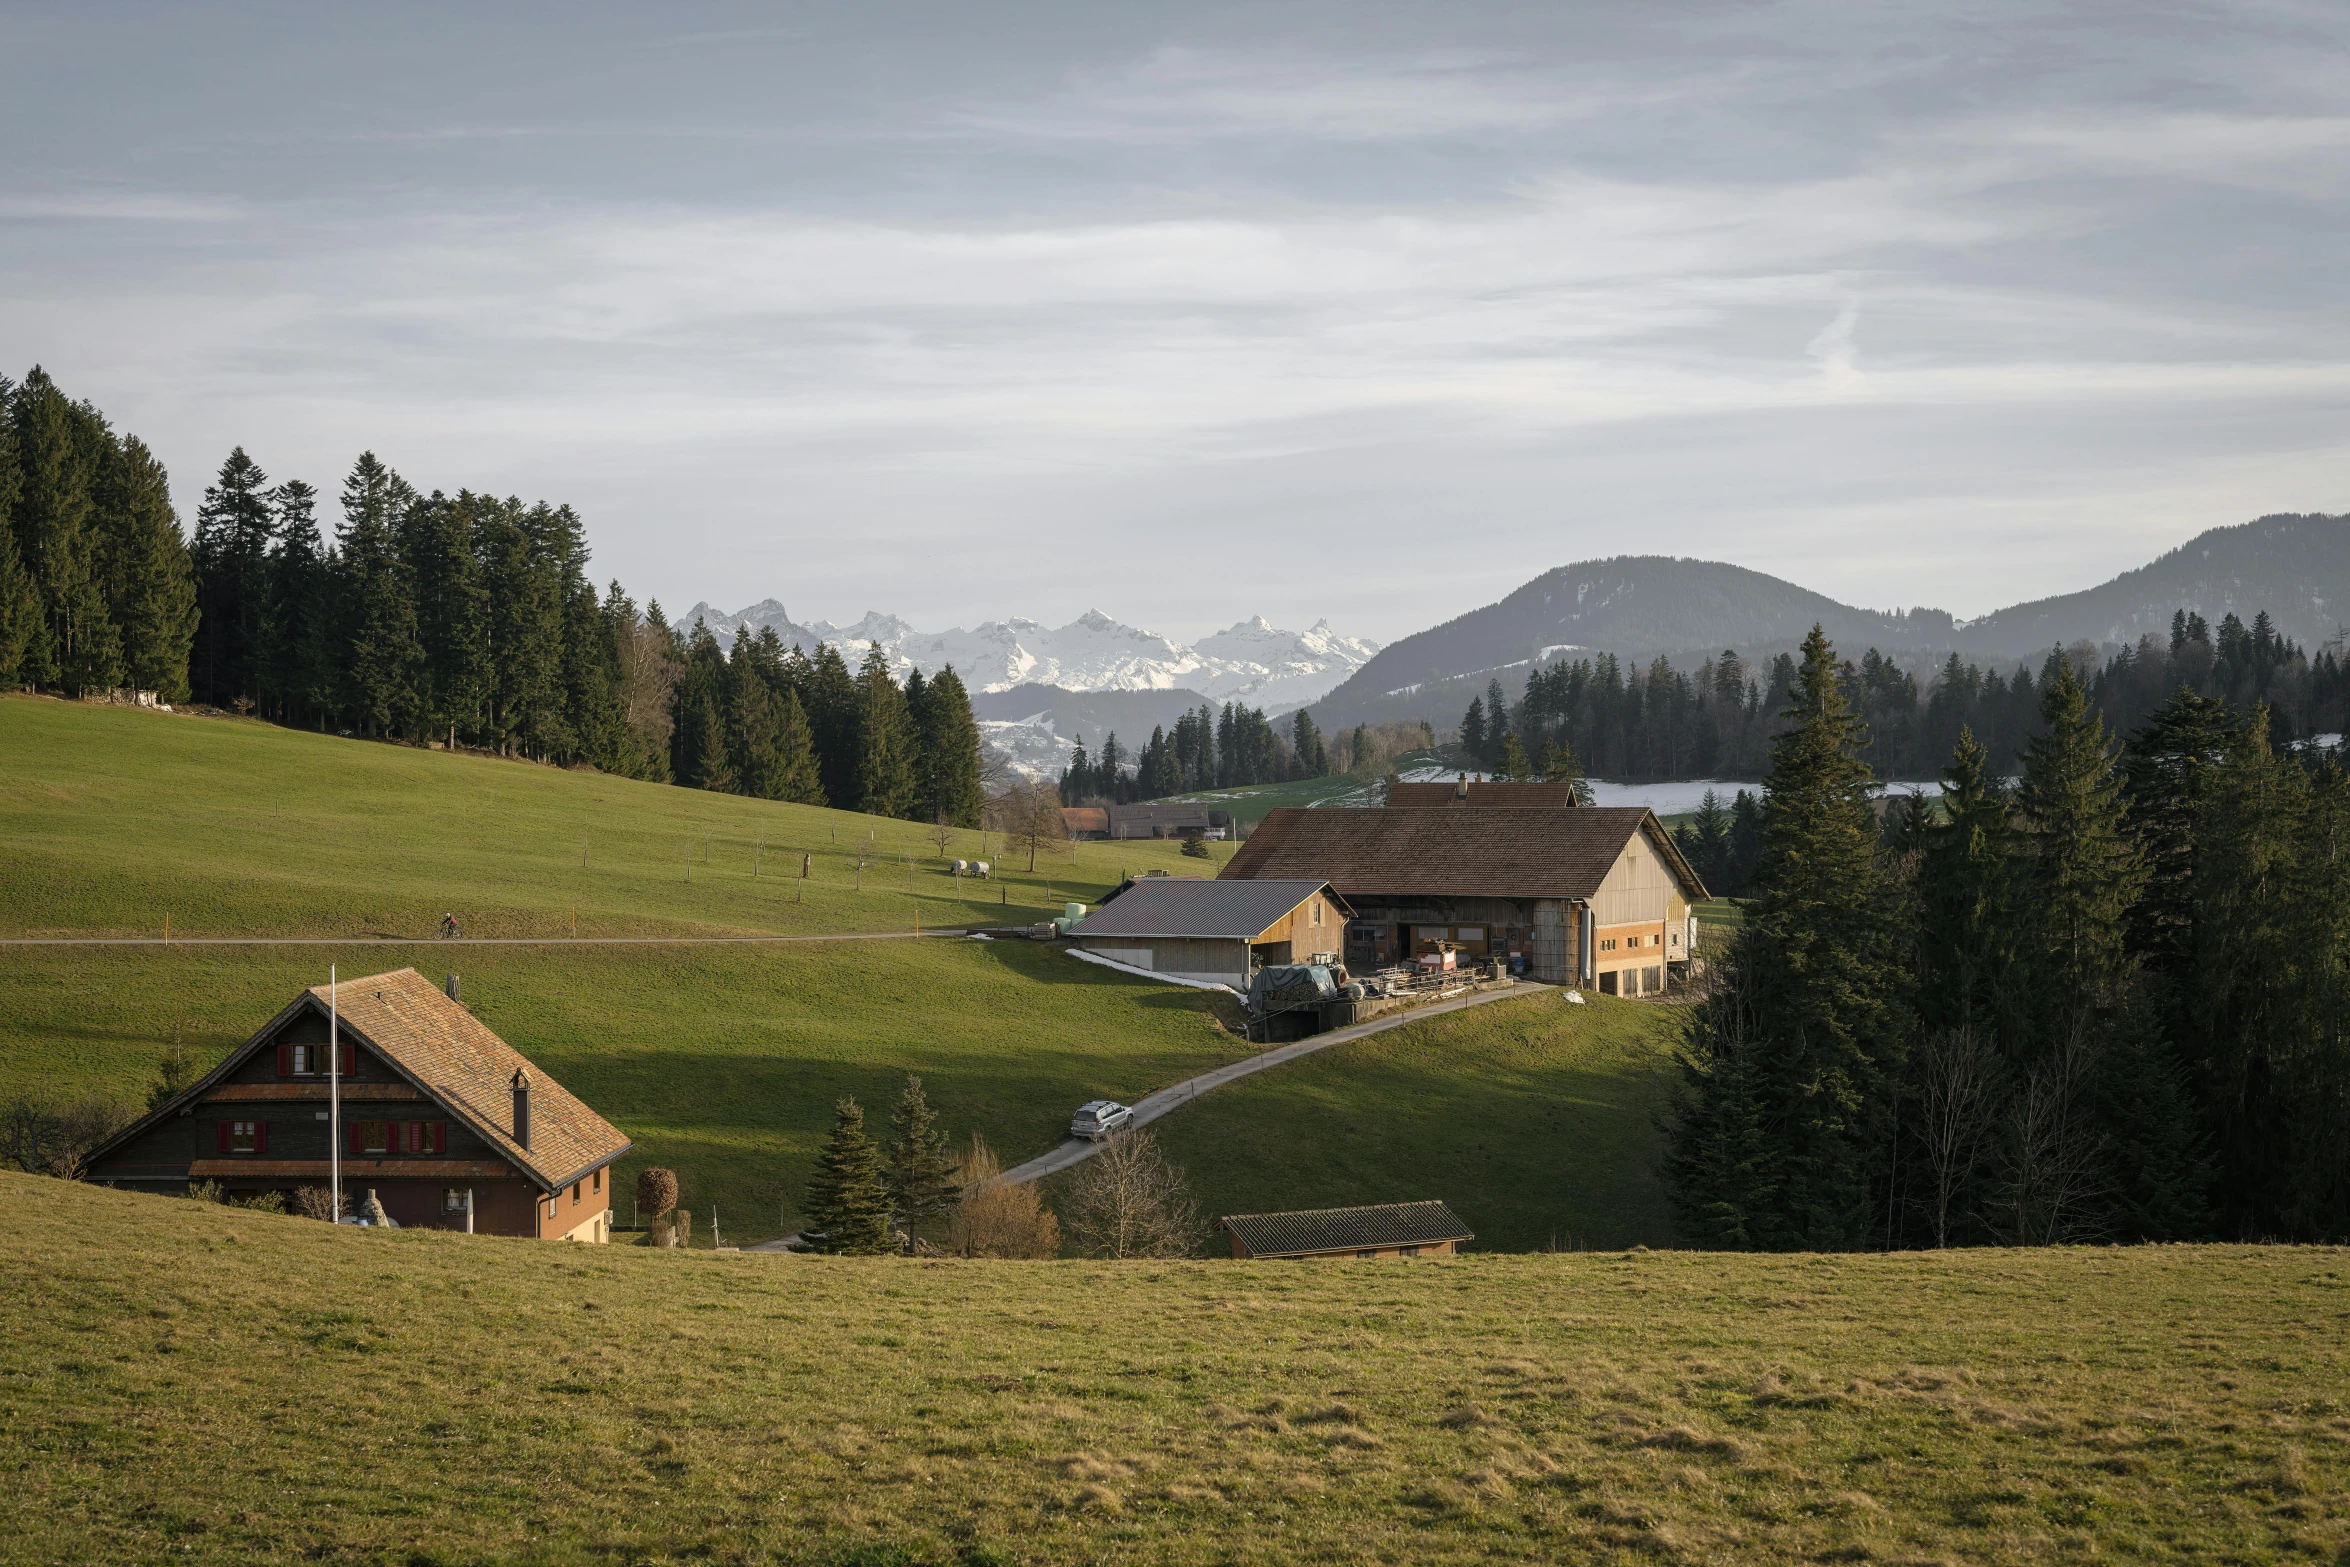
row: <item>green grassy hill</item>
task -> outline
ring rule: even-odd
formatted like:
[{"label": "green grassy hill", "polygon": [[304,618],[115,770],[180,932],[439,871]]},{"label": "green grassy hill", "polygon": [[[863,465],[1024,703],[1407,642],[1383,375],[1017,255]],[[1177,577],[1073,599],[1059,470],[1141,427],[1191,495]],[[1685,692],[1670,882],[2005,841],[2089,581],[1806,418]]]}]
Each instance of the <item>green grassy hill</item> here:
[{"label": "green grassy hill", "polygon": [[[0,701],[0,935],[160,935],[168,916],[175,936],[431,936],[443,912],[455,912],[469,937],[734,932],[890,931],[1041,919],[1069,898],[1091,903],[1128,869],[1201,870],[1172,843],[1063,844],[1032,871],[994,833],[954,832],[943,858],[932,829],[847,812],[786,805],[470,755],[439,754],[228,719],[199,718],[13,696]],[[991,859],[1000,872],[995,883],[957,882],[945,859]],[[804,887],[797,875],[803,853],[813,862]]]},{"label": "green grassy hill", "polygon": [[1655,1121],[1673,1081],[1672,1055],[1687,1016],[1681,1009],[1599,997],[1579,1008],[1547,992],[1436,1017],[1315,1054],[1216,1091],[1159,1123],[1156,1129],[1212,1215],[1433,1198],[1448,1201],[1476,1233],[1481,1249],[1525,1250],[1671,1244],[1674,1231],[1657,1170],[1662,1149]]},{"label": "green grassy hill", "polygon": [[1375,1263],[1000,1264],[716,1255],[366,1231],[0,1175],[0,1412],[0,1557],[38,1562],[761,1562],[877,1564],[1691,1561],[2339,1561],[2350,1546],[2349,1251],[2182,1247],[1824,1258],[1646,1252]]}]

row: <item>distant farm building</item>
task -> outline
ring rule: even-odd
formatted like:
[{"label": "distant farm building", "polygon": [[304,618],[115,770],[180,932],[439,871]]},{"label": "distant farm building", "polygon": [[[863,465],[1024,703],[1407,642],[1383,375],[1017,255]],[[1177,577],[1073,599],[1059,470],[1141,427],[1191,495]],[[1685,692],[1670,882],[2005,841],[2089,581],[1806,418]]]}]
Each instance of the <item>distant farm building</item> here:
[{"label": "distant farm building", "polygon": [[1377,1259],[1455,1254],[1474,1234],[1441,1200],[1406,1203],[1295,1212],[1228,1216],[1220,1220],[1236,1258],[1277,1259]]},{"label": "distant farm building", "polygon": [[1449,947],[1468,959],[1499,956],[1523,962],[1529,977],[1551,983],[1588,985],[1607,995],[1660,993],[1669,979],[1686,977],[1696,946],[1692,905],[1709,894],[1653,813],[1640,807],[1571,809],[1275,809],[1221,871],[1222,880],[1326,881],[1354,910],[1342,949],[1348,968],[1362,973]]},{"label": "distant farm building", "polygon": [[238,1197],[328,1185],[330,1178],[330,1077],[339,1078],[343,1188],[353,1203],[368,1189],[399,1225],[517,1236],[603,1242],[610,1231],[610,1166],[632,1147],[627,1138],[503,1041],[456,1000],[411,968],[340,983],[335,1031],[341,1059],[329,1070],[329,987],[308,988],[205,1077],[104,1144],[89,1161],[90,1181],[141,1190],[184,1194],[192,1183],[211,1181]]},{"label": "distant farm building", "polygon": [[1572,808],[1580,804],[1572,782],[1506,781],[1479,782],[1462,779],[1451,782],[1398,782],[1388,785],[1385,803],[1388,808],[1422,809],[1441,808]]},{"label": "distant farm building", "polygon": [[1320,880],[1260,880],[1241,882],[1154,876],[1127,882],[1068,932],[1075,946],[1113,961],[1173,977],[1246,989],[1252,964],[1309,963],[1317,954],[1337,954],[1351,909]]},{"label": "distant farm building", "polygon": [[1064,807],[1061,812],[1068,838],[1079,840],[1101,840],[1110,837],[1108,810],[1101,807]]},{"label": "distant farm building", "polygon": [[1224,813],[1193,805],[1150,804],[1146,805],[1113,805],[1106,808],[1109,837],[1121,840],[1223,836]]}]

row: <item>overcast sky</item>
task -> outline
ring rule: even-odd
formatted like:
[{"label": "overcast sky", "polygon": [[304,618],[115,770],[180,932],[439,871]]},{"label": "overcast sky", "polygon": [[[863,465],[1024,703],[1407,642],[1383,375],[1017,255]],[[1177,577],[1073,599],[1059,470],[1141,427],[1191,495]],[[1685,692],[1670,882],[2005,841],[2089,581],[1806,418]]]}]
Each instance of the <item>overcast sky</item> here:
[{"label": "overcast sky", "polygon": [[569,500],[587,517],[598,571],[671,608],[780,597],[799,619],[894,611],[927,628],[1022,614],[1058,623],[1089,607],[1182,637],[1253,614],[1391,639],[1478,606],[1552,565],[1627,552],[1726,558],[1874,607],[1929,603],[1964,615],[2095,582],[2210,526],[2281,510],[2350,510],[2350,5],[1688,5],[1003,5],[0,7],[0,369],[40,364],[166,458],[186,522],[229,446],[331,493],[363,447],[419,484]]}]

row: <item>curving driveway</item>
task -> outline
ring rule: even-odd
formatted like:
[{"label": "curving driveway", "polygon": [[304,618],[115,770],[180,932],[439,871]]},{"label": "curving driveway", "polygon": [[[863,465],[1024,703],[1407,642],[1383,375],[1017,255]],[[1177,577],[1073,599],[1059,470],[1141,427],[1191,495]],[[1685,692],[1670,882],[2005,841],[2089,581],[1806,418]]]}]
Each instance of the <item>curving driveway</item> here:
[{"label": "curving driveway", "polygon": [[[1145,1125],[1215,1088],[1306,1055],[1438,1015],[1513,997],[1546,992],[1556,987],[1522,980],[1510,988],[1477,993],[1411,1009],[1275,1047],[1156,1092],[1134,1103],[1132,1125]],[[1098,1143],[1072,1137],[1051,1151],[1004,1171],[1004,1179],[1024,1184],[1074,1166],[1098,1152]]]}]

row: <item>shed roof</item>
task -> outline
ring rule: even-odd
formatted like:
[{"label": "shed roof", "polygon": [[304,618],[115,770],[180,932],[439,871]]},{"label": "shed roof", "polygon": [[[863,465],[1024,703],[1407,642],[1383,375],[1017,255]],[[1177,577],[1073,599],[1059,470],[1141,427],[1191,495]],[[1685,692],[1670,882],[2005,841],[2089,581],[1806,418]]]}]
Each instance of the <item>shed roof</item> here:
[{"label": "shed roof", "polygon": [[1709,895],[1653,814],[1644,807],[1586,807],[1570,810],[1398,810],[1284,807],[1272,810],[1219,874],[1226,880],[1319,878],[1344,895],[1590,898],[1634,836],[1644,830],[1691,900]]},{"label": "shed roof", "polygon": [[1128,823],[1208,825],[1210,813],[1206,806],[1191,804],[1132,804],[1105,807],[1112,823]]},{"label": "shed roof", "polygon": [[1389,808],[1565,808],[1579,806],[1572,782],[1511,781],[1398,782],[1388,785],[1384,804]]},{"label": "shed roof", "polygon": [[1064,807],[1061,812],[1066,829],[1070,832],[1105,832],[1109,831],[1107,810],[1102,807]]},{"label": "shed roof", "polygon": [[1278,1256],[1458,1242],[1473,1239],[1473,1233],[1442,1201],[1433,1201],[1225,1217],[1219,1222],[1252,1256]]},{"label": "shed roof", "polygon": [[1320,879],[1260,879],[1237,881],[1149,877],[1130,882],[1074,928],[1073,934],[1080,939],[1098,936],[1250,939],[1278,922],[1328,886]]}]

